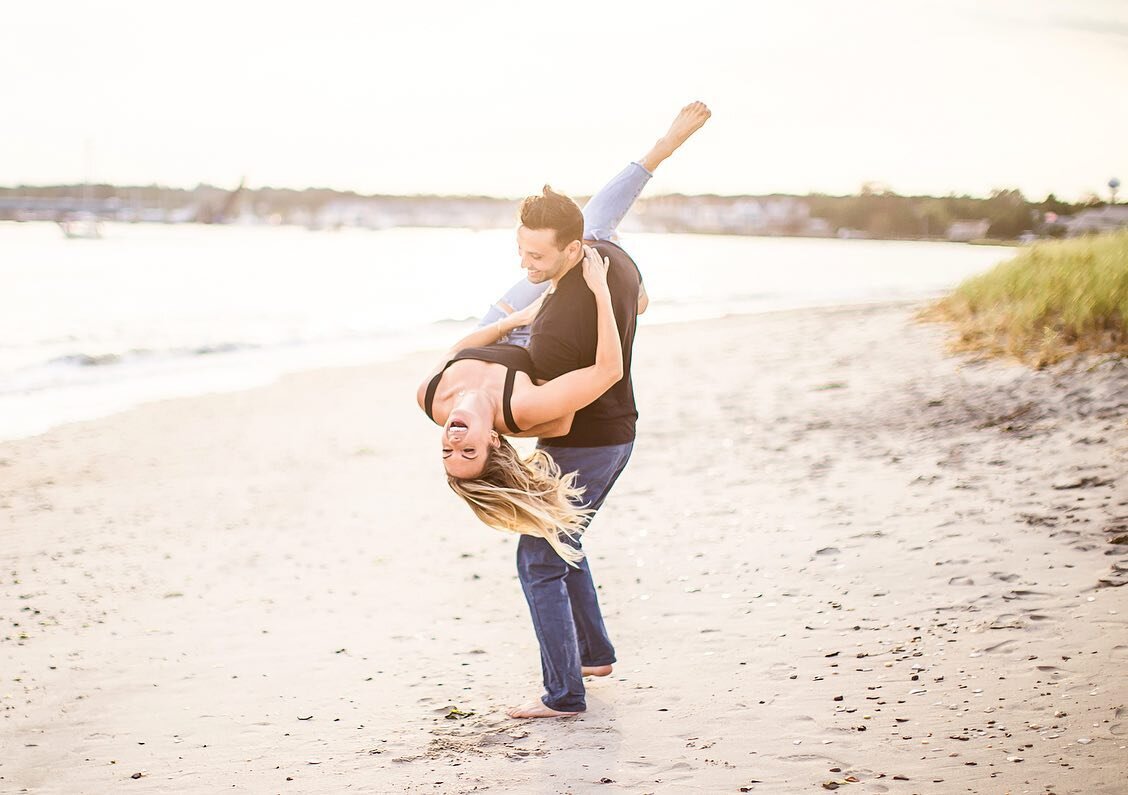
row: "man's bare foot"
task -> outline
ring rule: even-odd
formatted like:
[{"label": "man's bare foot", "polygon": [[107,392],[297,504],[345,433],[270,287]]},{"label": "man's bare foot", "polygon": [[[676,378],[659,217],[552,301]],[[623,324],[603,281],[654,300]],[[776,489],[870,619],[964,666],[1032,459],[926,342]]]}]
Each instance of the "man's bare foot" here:
[{"label": "man's bare foot", "polygon": [[570,717],[580,714],[577,712],[562,712],[554,710],[548,707],[539,700],[535,700],[511,709],[507,711],[507,715],[512,718],[545,718]]},{"label": "man's bare foot", "polygon": [[613,669],[611,665],[605,665],[603,666],[583,666],[581,670],[583,676],[592,676],[601,677],[610,675]]},{"label": "man's bare foot", "polygon": [[683,108],[676,117],[667,133],[661,138],[640,162],[647,170],[652,172],[667,158],[671,155],[710,118],[711,112],[705,104],[700,102],[693,102]]}]

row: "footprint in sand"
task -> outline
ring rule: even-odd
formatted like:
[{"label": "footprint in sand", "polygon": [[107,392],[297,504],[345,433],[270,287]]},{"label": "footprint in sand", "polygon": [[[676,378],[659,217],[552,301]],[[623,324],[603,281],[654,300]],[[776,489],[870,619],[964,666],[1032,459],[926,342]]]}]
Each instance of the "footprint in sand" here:
[{"label": "footprint in sand", "polygon": [[1030,590],[1022,590],[1016,589],[1002,595],[1003,600],[1011,600],[1031,596],[1046,596],[1046,592],[1041,592]]},{"label": "footprint in sand", "polygon": [[808,754],[799,754],[783,755],[777,758],[783,761],[802,762],[822,761],[829,763],[833,763],[837,761],[829,756],[818,754]]},{"label": "footprint in sand", "polygon": [[1019,617],[1013,614],[1001,614],[986,626],[992,629],[1010,629],[1008,628],[1020,629],[1024,627],[1023,623]]},{"label": "footprint in sand", "polygon": [[777,680],[781,680],[789,678],[792,673],[796,670],[794,665],[783,663],[774,663],[768,670],[768,675],[770,679]]},{"label": "footprint in sand", "polygon": [[682,781],[694,778],[696,772],[694,766],[685,761],[679,761],[664,767],[655,767],[653,772],[662,776],[667,781]]}]

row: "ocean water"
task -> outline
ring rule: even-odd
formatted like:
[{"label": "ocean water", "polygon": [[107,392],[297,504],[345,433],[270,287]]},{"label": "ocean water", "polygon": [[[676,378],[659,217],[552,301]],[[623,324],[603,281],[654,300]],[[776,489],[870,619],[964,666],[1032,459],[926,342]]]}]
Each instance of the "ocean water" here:
[{"label": "ocean water", "polygon": [[[445,347],[462,335],[503,291],[521,276],[513,230],[420,229],[313,231],[289,227],[107,224],[101,240],[66,240],[53,223],[0,223],[0,439],[34,435],[59,424],[109,414],[143,401],[265,384],[288,371],[388,360],[411,351]],[[622,240],[642,268],[652,304],[640,323],[677,322],[734,314],[815,306],[930,297],[1012,255],[1012,249],[941,243],[637,234]]]}]

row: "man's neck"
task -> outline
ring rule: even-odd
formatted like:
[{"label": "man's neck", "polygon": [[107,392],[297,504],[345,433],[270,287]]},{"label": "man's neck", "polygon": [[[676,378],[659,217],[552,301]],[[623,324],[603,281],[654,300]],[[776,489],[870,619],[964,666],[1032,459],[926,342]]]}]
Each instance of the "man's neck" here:
[{"label": "man's neck", "polygon": [[583,258],[583,251],[582,247],[575,259],[567,264],[552,280],[553,288],[554,290],[558,286],[561,279],[581,262]]}]

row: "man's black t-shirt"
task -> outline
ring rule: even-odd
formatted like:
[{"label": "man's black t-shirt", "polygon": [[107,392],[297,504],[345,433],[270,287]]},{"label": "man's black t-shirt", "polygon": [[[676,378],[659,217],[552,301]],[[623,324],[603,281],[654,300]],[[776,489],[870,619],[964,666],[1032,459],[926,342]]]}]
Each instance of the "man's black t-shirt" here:
[{"label": "man's black t-shirt", "polygon": [[[636,264],[624,250],[612,243],[601,241],[592,246],[610,261],[607,277],[615,317],[622,344],[624,377],[588,406],[576,412],[570,433],[565,436],[541,439],[544,444],[565,447],[593,447],[626,443],[634,440],[637,414],[631,378],[631,356],[637,320],[637,310],[641,276]],[[565,373],[595,364],[597,341],[597,312],[594,296],[583,279],[582,264],[577,264],[561,278],[554,292],[547,297],[532,325],[529,349],[538,380],[550,380]]]}]

